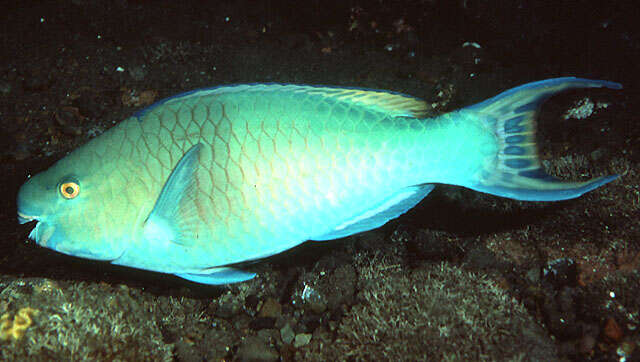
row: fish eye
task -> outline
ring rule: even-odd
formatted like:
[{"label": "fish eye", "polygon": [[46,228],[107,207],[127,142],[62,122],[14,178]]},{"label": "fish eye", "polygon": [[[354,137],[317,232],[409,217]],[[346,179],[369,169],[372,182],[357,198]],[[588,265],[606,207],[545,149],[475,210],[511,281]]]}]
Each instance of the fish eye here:
[{"label": "fish eye", "polygon": [[72,199],[76,198],[79,194],[80,190],[80,188],[79,184],[73,181],[67,181],[62,183],[61,183],[59,187],[59,190],[62,196],[66,199]]}]

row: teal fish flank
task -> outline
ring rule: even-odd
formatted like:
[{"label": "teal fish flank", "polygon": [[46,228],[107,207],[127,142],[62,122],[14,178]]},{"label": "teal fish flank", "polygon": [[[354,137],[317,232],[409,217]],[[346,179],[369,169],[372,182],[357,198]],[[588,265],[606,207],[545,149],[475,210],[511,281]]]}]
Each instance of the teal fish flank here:
[{"label": "teal fish flank", "polygon": [[137,113],[83,145],[45,171],[30,178],[19,190],[17,201],[19,222],[38,221],[29,237],[42,246],[70,255],[176,275],[198,283],[221,284],[248,280],[255,275],[237,268],[238,264],[270,256],[310,240],[330,240],[377,228],[415,206],[439,183],[450,184],[513,199],[535,201],[551,201],[575,198],[616,178],[616,174],[583,182],[564,182],[545,174],[540,164],[535,143],[535,118],[538,106],[553,94],[567,89],[596,87],[621,88],[617,83],[576,78],[559,78],[526,84],[469,107],[433,118],[426,118],[427,105],[417,98],[385,91],[274,84],[235,85],[194,91],[165,99]]}]

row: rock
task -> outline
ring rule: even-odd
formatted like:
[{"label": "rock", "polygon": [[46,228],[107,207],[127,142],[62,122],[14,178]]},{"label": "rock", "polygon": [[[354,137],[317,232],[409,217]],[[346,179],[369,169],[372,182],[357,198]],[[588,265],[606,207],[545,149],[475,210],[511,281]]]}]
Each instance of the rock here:
[{"label": "rock", "polygon": [[313,334],[306,333],[302,333],[297,335],[296,334],[295,339],[293,345],[295,348],[299,348],[306,345],[311,341],[312,335]]},{"label": "rock", "polygon": [[259,317],[276,318],[280,316],[282,311],[282,307],[276,299],[272,298],[267,298],[261,307],[258,315]]},{"label": "rock", "polygon": [[258,337],[250,336],[243,341],[238,350],[236,356],[238,360],[243,361],[278,361],[280,357],[276,350],[265,341]]},{"label": "rock", "polygon": [[238,299],[235,295],[229,293],[220,297],[218,303],[218,307],[215,313],[216,316],[223,318],[228,318],[236,314],[240,311],[242,306]]},{"label": "rock", "polygon": [[288,322],[285,326],[280,329],[280,334],[282,341],[286,344],[291,344],[294,339],[295,335],[293,330]]},{"label": "rock", "polygon": [[204,360],[211,361],[221,361],[226,359],[230,351],[232,346],[240,344],[240,339],[237,334],[229,331],[232,327],[223,325],[222,328],[209,329],[205,334],[202,345],[206,346],[204,357]]},{"label": "rock", "polygon": [[351,304],[355,295],[357,276],[355,269],[351,264],[345,264],[338,267],[328,275],[328,278],[321,289],[326,297],[327,307],[331,310],[338,310],[342,304]]},{"label": "rock", "polygon": [[614,318],[609,318],[606,322],[603,330],[605,338],[608,342],[615,343],[619,342],[624,337],[623,332],[620,326],[619,326]]},{"label": "rock", "polygon": [[315,289],[309,285],[305,285],[305,287],[302,293],[302,299],[305,303],[305,307],[309,310],[317,314],[323,313],[327,308],[326,298],[322,295]]}]

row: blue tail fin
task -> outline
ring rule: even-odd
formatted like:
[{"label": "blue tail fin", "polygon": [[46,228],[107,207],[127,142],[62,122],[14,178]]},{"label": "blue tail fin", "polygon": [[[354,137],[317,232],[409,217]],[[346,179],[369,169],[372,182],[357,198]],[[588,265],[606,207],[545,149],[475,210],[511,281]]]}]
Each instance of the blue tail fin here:
[{"label": "blue tail fin", "polygon": [[482,102],[466,108],[465,110],[476,112],[494,129],[499,143],[499,150],[495,160],[470,187],[475,190],[513,199],[533,201],[554,201],[575,198],[615,179],[619,175],[605,176],[582,182],[564,182],[545,173],[540,163],[535,142],[535,118],[539,105],[555,93],[568,89],[602,87],[617,89],[623,88],[620,84],[614,82],[567,77],[544,80],[526,84],[509,90]]}]

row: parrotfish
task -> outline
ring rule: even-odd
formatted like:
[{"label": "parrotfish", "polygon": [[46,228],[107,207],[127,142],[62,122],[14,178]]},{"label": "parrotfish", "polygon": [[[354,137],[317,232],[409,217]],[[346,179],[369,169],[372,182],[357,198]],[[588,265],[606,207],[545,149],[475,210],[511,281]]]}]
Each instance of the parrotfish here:
[{"label": "parrotfish", "polygon": [[222,284],[249,280],[256,275],[240,267],[299,245],[308,240],[322,241],[340,238],[376,228],[414,207],[438,184],[451,184],[511,199],[535,201],[553,201],[575,198],[615,179],[617,175],[605,176],[582,182],[564,182],[547,174],[541,166],[535,141],[535,120],[539,104],[557,92],[574,88],[606,87],[618,90],[622,86],[614,82],[567,77],[529,83],[504,92],[486,101],[435,117],[426,117],[429,108],[423,100],[399,93],[376,90],[288,84],[242,84],[195,90],[165,99],[143,109],[77,149],[46,170],[28,179],[17,194],[18,218],[21,223],[37,221],[28,238],[43,246],[65,254],[174,275],[199,283]]}]

